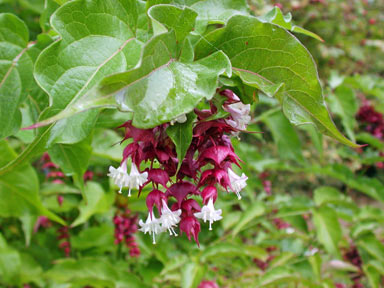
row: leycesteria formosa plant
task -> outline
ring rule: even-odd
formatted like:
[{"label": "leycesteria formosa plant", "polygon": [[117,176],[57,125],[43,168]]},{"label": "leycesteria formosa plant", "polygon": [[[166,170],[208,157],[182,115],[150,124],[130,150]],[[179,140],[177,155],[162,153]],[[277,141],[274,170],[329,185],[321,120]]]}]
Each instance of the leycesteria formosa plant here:
[{"label": "leycesteria formosa plant", "polygon": [[[118,168],[110,167],[109,175],[120,189],[120,194],[123,187],[127,187],[130,198],[132,189],[138,189],[139,195],[141,190],[148,185],[152,185],[152,190],[146,197],[146,203],[148,210],[148,216],[145,221],[140,220],[140,231],[151,234],[155,245],[155,235],[162,232],[169,231],[170,235],[178,236],[175,228],[180,224],[181,233],[185,232],[189,240],[192,235],[198,244],[198,235],[201,229],[199,219],[209,223],[209,230],[212,230],[212,223],[221,219],[222,210],[214,207],[220,189],[235,193],[240,201],[240,192],[246,185],[247,176],[243,173],[240,177],[232,169],[233,164],[239,166],[240,159],[236,154],[230,140],[230,136],[237,136],[241,131],[245,131],[247,125],[250,120],[250,104],[243,104],[238,96],[229,90],[222,90],[213,100],[209,101],[209,109],[195,110],[168,123],[162,124],[151,129],[141,129],[133,126],[132,121],[128,121],[119,127],[125,128],[125,135],[123,141],[133,140],[125,147],[121,164]],[[180,133],[184,133],[180,129],[187,129],[193,127],[189,146],[181,159],[173,140]],[[223,111],[225,116],[217,118],[218,111]],[[127,167],[128,160],[131,164],[129,174]],[[175,128],[175,123],[180,123],[180,128]],[[141,171],[139,167],[148,166]],[[198,203],[200,197],[203,207]],[[157,216],[153,207],[157,208]]]},{"label": "leycesteria formosa plant", "polygon": [[[125,131],[121,143],[124,148],[119,167],[110,166],[107,173],[120,192],[129,195],[144,195],[148,213],[147,218],[139,221],[139,230],[152,236],[154,244],[158,233],[167,232],[174,236],[185,233],[189,239],[193,238],[197,243],[202,224],[207,224],[210,230],[225,216],[216,202],[222,193],[232,193],[240,200],[248,178],[241,170],[242,159],[238,157],[230,139],[243,137],[243,133],[261,132],[245,130],[251,121],[252,104],[258,102],[260,93],[280,103],[285,116],[295,125],[312,124],[325,134],[348,146],[357,147],[340,133],[333,122],[326,107],[314,60],[308,51],[292,33],[298,33],[321,40],[317,35],[293,24],[290,15],[283,15],[278,7],[264,15],[253,15],[245,0],[207,1],[151,0],[75,0],[58,2],[55,9],[47,9],[45,27],[50,27],[31,42],[27,27],[16,15],[6,13],[0,14],[0,63],[0,90],[0,140],[13,135],[25,139],[28,145],[18,156],[12,155],[0,166],[0,176],[12,173],[46,150],[65,175],[70,175],[86,197],[83,178],[92,152],[92,146],[89,140],[97,129],[112,122]],[[36,202],[37,209],[52,220],[64,223],[63,219],[43,208],[40,202]],[[133,229],[127,224],[117,231],[118,239]],[[112,109],[121,112],[118,121],[113,116]],[[27,200],[34,203],[37,196]]]}]

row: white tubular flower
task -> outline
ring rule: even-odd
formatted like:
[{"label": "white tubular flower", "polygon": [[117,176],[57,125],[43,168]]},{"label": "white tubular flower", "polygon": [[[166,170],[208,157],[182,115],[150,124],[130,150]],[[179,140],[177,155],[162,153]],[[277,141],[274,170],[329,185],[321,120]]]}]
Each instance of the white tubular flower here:
[{"label": "white tubular flower", "polygon": [[230,113],[233,119],[234,120],[226,120],[227,124],[228,124],[233,127],[240,130],[246,130],[246,128],[251,119],[249,115],[250,111],[250,104],[243,104],[242,102],[238,102],[236,103],[224,106],[224,110]]},{"label": "white tubular flower", "polygon": [[177,225],[180,221],[181,209],[179,209],[175,211],[171,211],[164,200],[162,200],[162,204],[163,204],[161,211],[162,216],[161,214],[160,221],[161,225],[164,230],[168,229],[170,235],[178,236],[173,227]]},{"label": "white tubular flower", "polygon": [[208,204],[203,206],[201,212],[194,213],[194,216],[197,218],[203,219],[204,223],[207,221],[209,221],[209,230],[212,230],[212,223],[216,221],[221,220],[222,218],[221,213],[222,215],[222,211],[221,209],[215,210],[213,203],[213,199],[211,197],[208,202]]},{"label": "white tubular flower", "polygon": [[122,188],[128,186],[130,181],[130,178],[128,174],[127,173],[127,166],[126,164],[127,160],[125,160],[117,169],[112,166],[109,167],[109,172],[107,175],[113,179],[115,185],[116,185],[120,188],[119,193],[121,193]]},{"label": "white tubular flower", "polygon": [[186,114],[183,114],[170,121],[170,124],[173,125],[177,122],[178,123],[185,123],[187,121],[187,117]]},{"label": "white tubular flower", "polygon": [[240,192],[245,186],[246,188],[246,181],[248,178],[243,172],[241,176],[239,176],[234,173],[232,169],[228,168],[228,174],[230,182],[230,190],[236,193],[237,196],[240,201],[241,197]]},{"label": "white tubular flower", "polygon": [[131,195],[131,189],[133,188],[137,189],[147,181],[148,177],[148,172],[146,172],[140,173],[135,163],[132,163],[131,170],[129,176],[129,181],[127,186],[129,187],[129,191],[128,196],[129,198]]},{"label": "white tubular flower", "polygon": [[153,213],[149,213],[145,223],[141,220],[140,219],[139,224],[141,228],[137,230],[144,232],[144,234],[145,234],[149,233],[153,238],[153,244],[157,244],[156,243],[155,235],[160,233],[164,231],[160,225],[160,223],[159,219],[155,217]]}]

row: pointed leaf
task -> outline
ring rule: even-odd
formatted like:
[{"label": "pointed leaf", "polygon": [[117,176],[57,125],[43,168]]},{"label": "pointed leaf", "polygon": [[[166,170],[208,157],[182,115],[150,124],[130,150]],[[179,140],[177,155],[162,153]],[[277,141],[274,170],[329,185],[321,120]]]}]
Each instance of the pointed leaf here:
[{"label": "pointed leaf", "polygon": [[193,129],[193,124],[197,114],[191,113],[187,114],[187,121],[183,123],[176,123],[173,125],[168,127],[166,131],[167,135],[171,138],[174,143],[176,147],[177,156],[179,161],[178,168],[180,167],[183,160],[191,143],[192,139]]},{"label": "pointed leaf", "polygon": [[[53,28],[61,35],[62,39],[54,43],[41,53],[36,63],[35,70],[35,77],[39,84],[49,95],[51,99],[51,112],[56,114],[67,107],[70,103],[80,97],[105,76],[118,72],[124,71],[135,66],[139,60],[141,44],[136,38],[136,28],[138,24],[138,15],[144,4],[138,1],[126,1],[104,0],[88,1],[83,0],[79,1],[72,1],[62,6],[53,14],[51,21]],[[88,135],[94,125],[87,125],[94,122],[98,112],[89,111],[84,114],[57,123],[58,128],[52,128],[51,142],[74,143],[82,140]]]},{"label": "pointed leaf", "polygon": [[260,22],[257,18],[238,15],[231,18],[228,22],[226,27],[211,32],[203,39],[199,41],[195,50],[195,57],[198,59],[218,50],[222,50],[230,59],[235,73],[248,84],[259,89],[267,94],[273,94],[279,101],[287,118],[295,125],[313,123],[324,133],[345,144],[356,147],[357,145],[348,140],[339,132],[331,119],[325,104],[314,61],[304,46],[287,31],[273,24]]}]

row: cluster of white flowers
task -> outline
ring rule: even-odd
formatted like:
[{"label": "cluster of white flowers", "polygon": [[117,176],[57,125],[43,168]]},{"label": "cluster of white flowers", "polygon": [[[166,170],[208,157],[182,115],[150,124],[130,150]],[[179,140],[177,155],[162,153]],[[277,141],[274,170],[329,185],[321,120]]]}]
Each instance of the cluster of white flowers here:
[{"label": "cluster of white flowers", "polygon": [[175,211],[171,211],[167,205],[167,203],[163,200],[162,202],[161,217],[157,219],[153,213],[149,213],[145,223],[143,220],[138,221],[141,228],[138,230],[144,232],[144,234],[149,233],[153,238],[153,244],[157,244],[156,243],[155,235],[163,232],[167,230],[170,232],[170,235],[178,236],[174,229],[180,221],[181,210],[179,209]]},{"label": "cluster of white flowers", "polygon": [[242,102],[238,102],[236,103],[224,106],[224,110],[230,113],[232,117],[232,119],[230,119],[226,120],[227,124],[237,129],[244,131],[251,120],[251,116],[249,115],[250,111],[250,104],[243,104]]},{"label": "cluster of white flowers", "polygon": [[109,172],[108,176],[112,178],[115,184],[120,188],[119,193],[121,193],[123,187],[129,187],[128,197],[132,196],[131,195],[131,189],[137,189],[147,181],[148,177],[148,173],[146,172],[140,173],[136,165],[132,163],[130,174],[127,173],[127,163],[126,159],[117,169],[111,166],[109,168]]}]

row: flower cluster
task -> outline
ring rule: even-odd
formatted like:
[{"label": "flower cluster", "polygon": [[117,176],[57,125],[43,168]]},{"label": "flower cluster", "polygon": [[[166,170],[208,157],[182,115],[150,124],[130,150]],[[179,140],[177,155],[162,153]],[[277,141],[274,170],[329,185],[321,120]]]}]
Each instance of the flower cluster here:
[{"label": "flower cluster", "polygon": [[[210,224],[208,229],[212,230],[212,224],[222,218],[222,211],[214,207],[220,187],[224,190],[235,193],[237,197],[241,199],[240,191],[246,186],[247,177],[244,173],[237,175],[232,169],[233,164],[239,166],[239,158],[234,151],[229,136],[238,136],[239,132],[245,130],[250,118],[250,105],[243,104],[237,96],[230,90],[222,90],[219,96],[209,103],[209,109],[203,110],[195,110],[188,115],[181,115],[169,123],[162,124],[152,129],[140,129],[133,126],[130,120],[119,127],[125,129],[125,136],[122,142],[129,139],[131,143],[126,146],[123,153],[123,158],[119,167],[109,167],[109,175],[121,193],[124,187],[128,188],[128,196],[131,196],[131,189],[138,189],[139,196],[144,187],[151,183],[152,188],[146,199],[148,214],[146,221],[140,220],[140,231],[152,235],[153,243],[157,243],[154,235],[167,231],[174,236],[178,235],[175,228],[179,225],[180,233],[185,233],[190,241],[192,236],[198,245],[198,235],[201,229],[199,219]],[[182,125],[189,119],[194,119],[192,140],[183,160],[179,163],[175,145],[167,133],[167,128],[173,125]],[[141,169],[142,163],[149,163],[149,168]],[[202,200],[203,207],[196,200],[199,196]],[[128,174],[128,163],[132,163]],[[225,116],[220,118],[219,114]]]},{"label": "flower cluster", "polygon": [[366,100],[364,100],[362,105],[359,110],[356,116],[357,120],[366,125],[365,130],[374,136],[379,139],[383,139],[384,135],[384,119],[382,114],[376,111],[372,105]]},{"label": "flower cluster", "polygon": [[63,250],[67,258],[68,257],[69,257],[71,252],[70,237],[69,231],[69,227],[67,226],[63,226],[58,229],[58,240],[60,241],[59,244],[59,248]]},{"label": "flower cluster", "polygon": [[124,241],[126,246],[129,248],[129,252],[131,257],[138,257],[140,254],[140,250],[137,244],[135,239],[134,234],[137,230],[137,215],[133,215],[129,209],[125,208],[126,209],[118,209],[113,219],[115,227],[115,234],[114,232],[115,240],[116,245],[121,243]]}]

